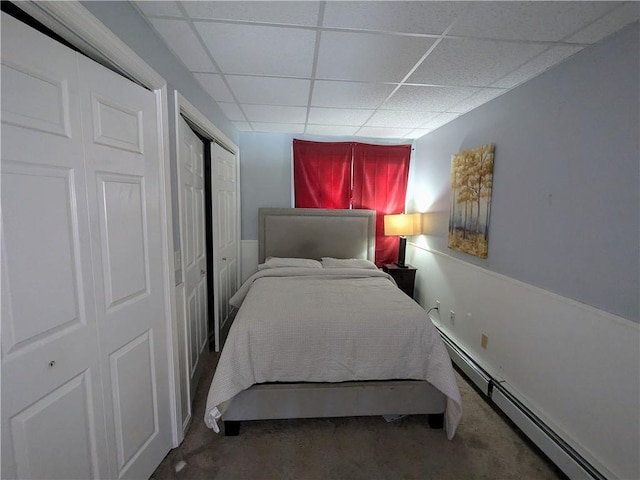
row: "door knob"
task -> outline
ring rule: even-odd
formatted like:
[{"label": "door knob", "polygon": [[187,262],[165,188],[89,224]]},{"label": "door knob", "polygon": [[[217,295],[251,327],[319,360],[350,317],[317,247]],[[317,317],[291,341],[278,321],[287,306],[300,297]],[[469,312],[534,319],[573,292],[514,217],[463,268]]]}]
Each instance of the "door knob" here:
[{"label": "door knob", "polygon": [[201,276],[204,276],[206,272],[206,271],[202,269],[200,270]]},{"label": "door knob", "polygon": [[222,257],[222,260],[225,261],[227,260],[227,257]]}]

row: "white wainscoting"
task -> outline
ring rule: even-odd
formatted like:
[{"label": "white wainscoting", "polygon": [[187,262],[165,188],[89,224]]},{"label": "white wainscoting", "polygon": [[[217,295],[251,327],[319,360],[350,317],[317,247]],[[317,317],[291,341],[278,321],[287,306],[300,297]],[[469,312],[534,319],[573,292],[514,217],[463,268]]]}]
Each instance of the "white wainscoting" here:
[{"label": "white wainscoting", "polygon": [[257,271],[258,259],[258,240],[241,240],[240,244],[241,252],[241,273],[242,277],[241,282],[244,283],[251,275]]},{"label": "white wainscoting", "polygon": [[[415,297],[426,310],[440,302],[439,314],[434,316],[435,323],[503,386],[607,478],[640,478],[638,454],[640,447],[640,326],[631,321],[490,271],[415,243],[408,243],[407,260],[418,268]],[[481,334],[488,336],[487,349],[481,347]],[[455,312],[455,322],[450,321],[450,310]]]}]

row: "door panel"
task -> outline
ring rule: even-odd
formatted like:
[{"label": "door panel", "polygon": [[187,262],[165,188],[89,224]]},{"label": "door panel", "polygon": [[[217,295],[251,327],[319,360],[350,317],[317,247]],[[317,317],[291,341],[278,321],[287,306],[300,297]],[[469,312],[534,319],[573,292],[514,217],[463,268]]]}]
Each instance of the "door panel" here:
[{"label": "door panel", "polygon": [[214,263],[217,272],[218,284],[216,288],[218,301],[215,321],[216,337],[216,350],[221,350],[220,333],[230,316],[229,298],[238,290],[238,258],[239,242],[238,233],[237,180],[237,167],[236,156],[215,142],[211,147],[212,169],[212,197],[213,201],[212,210],[217,230],[214,234],[216,241],[215,247],[216,255]]},{"label": "door panel", "polygon": [[186,340],[185,363],[187,367],[183,388],[187,388],[189,395],[188,405],[183,405],[183,410],[188,409],[190,416],[194,396],[199,379],[204,352],[202,339],[207,337],[207,297],[205,231],[204,196],[204,144],[181,116],[179,122],[179,180],[182,202],[180,207],[181,225],[181,236],[183,244],[184,272],[184,284],[186,303],[184,333]]},{"label": "door panel", "polygon": [[[100,432],[104,417],[99,361],[89,231],[76,54],[2,13],[2,109],[1,192],[2,345],[2,477],[43,478],[96,478],[109,476],[107,457],[101,453],[107,450],[106,438]],[[78,457],[77,463],[61,457],[58,441],[66,443],[70,457]]]},{"label": "door panel", "polygon": [[105,396],[107,440],[109,444],[117,447],[109,450],[110,462],[116,471],[111,474],[120,478],[148,478],[171,448],[170,399],[163,275],[160,182],[159,143],[157,131],[156,100],[154,94],[83,57],[78,57],[79,73],[88,197],[91,208],[90,223],[95,285],[96,310],[104,390],[112,394]]},{"label": "door panel", "polygon": [[[53,391],[11,419],[11,428],[18,467],[18,478],[41,479],[95,478],[99,463],[95,437],[95,426],[92,420],[93,413],[92,409],[89,377],[83,373]],[[57,444],[64,445],[65,456],[60,455],[58,449],[51,449],[51,442],[54,437]]]}]

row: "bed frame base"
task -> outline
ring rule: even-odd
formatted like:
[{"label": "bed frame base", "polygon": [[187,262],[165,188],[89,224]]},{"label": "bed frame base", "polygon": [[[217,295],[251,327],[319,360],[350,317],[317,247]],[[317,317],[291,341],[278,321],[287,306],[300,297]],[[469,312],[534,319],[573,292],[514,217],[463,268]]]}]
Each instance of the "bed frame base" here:
[{"label": "bed frame base", "polygon": [[415,380],[394,380],[388,381],[348,382],[334,383],[312,383],[290,384],[283,383],[255,385],[235,396],[223,417],[226,436],[239,434],[240,421],[252,420],[362,416],[427,414],[430,428],[442,428],[446,403],[446,397],[428,382]]},{"label": "bed frame base", "polygon": [[[430,428],[435,429],[443,429],[444,425],[444,412],[439,414],[427,414],[427,421]],[[240,432],[241,421],[224,421],[224,436],[238,436]]]}]

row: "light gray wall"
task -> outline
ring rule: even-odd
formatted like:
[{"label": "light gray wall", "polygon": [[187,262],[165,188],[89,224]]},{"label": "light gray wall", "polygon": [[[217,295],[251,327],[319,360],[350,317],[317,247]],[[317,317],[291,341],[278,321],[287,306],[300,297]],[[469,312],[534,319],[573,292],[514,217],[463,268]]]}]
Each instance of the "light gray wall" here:
[{"label": "light gray wall", "polygon": [[[226,117],[212,98],[204,90],[194,77],[166,46],[162,40],[131,3],[127,1],[81,1],[82,5],[86,8],[145,61],[167,81],[168,89],[172,201],[174,232],[174,250],[180,251],[178,206],[177,161],[175,138],[175,126],[174,91],[178,91],[230,139],[237,145],[239,141],[238,131]],[[181,275],[177,272],[176,282],[180,281]]]},{"label": "light gray wall", "polygon": [[241,236],[243,240],[258,240],[258,208],[262,207],[279,208],[287,208],[292,206],[292,191],[291,180],[292,172],[291,161],[293,136],[288,134],[241,132],[240,137],[240,169],[241,213]]},{"label": "light gray wall", "polygon": [[262,207],[275,208],[288,208],[292,206],[292,143],[294,138],[313,141],[336,142],[358,142],[380,144],[412,144],[412,139],[376,139],[357,137],[332,137],[303,134],[287,134],[240,132],[241,215],[242,219],[242,240],[258,240],[258,209]]},{"label": "light gray wall", "polygon": [[[408,196],[416,210],[437,212],[435,230],[428,238],[428,246],[469,262],[640,323],[639,286],[640,252],[640,194],[639,29],[638,22],[600,44],[584,50],[557,67],[416,141],[415,159],[410,177]],[[489,255],[485,261],[447,248],[447,230],[450,199],[449,182],[451,155],[459,151],[488,143],[495,143],[494,183],[489,236]]]}]

